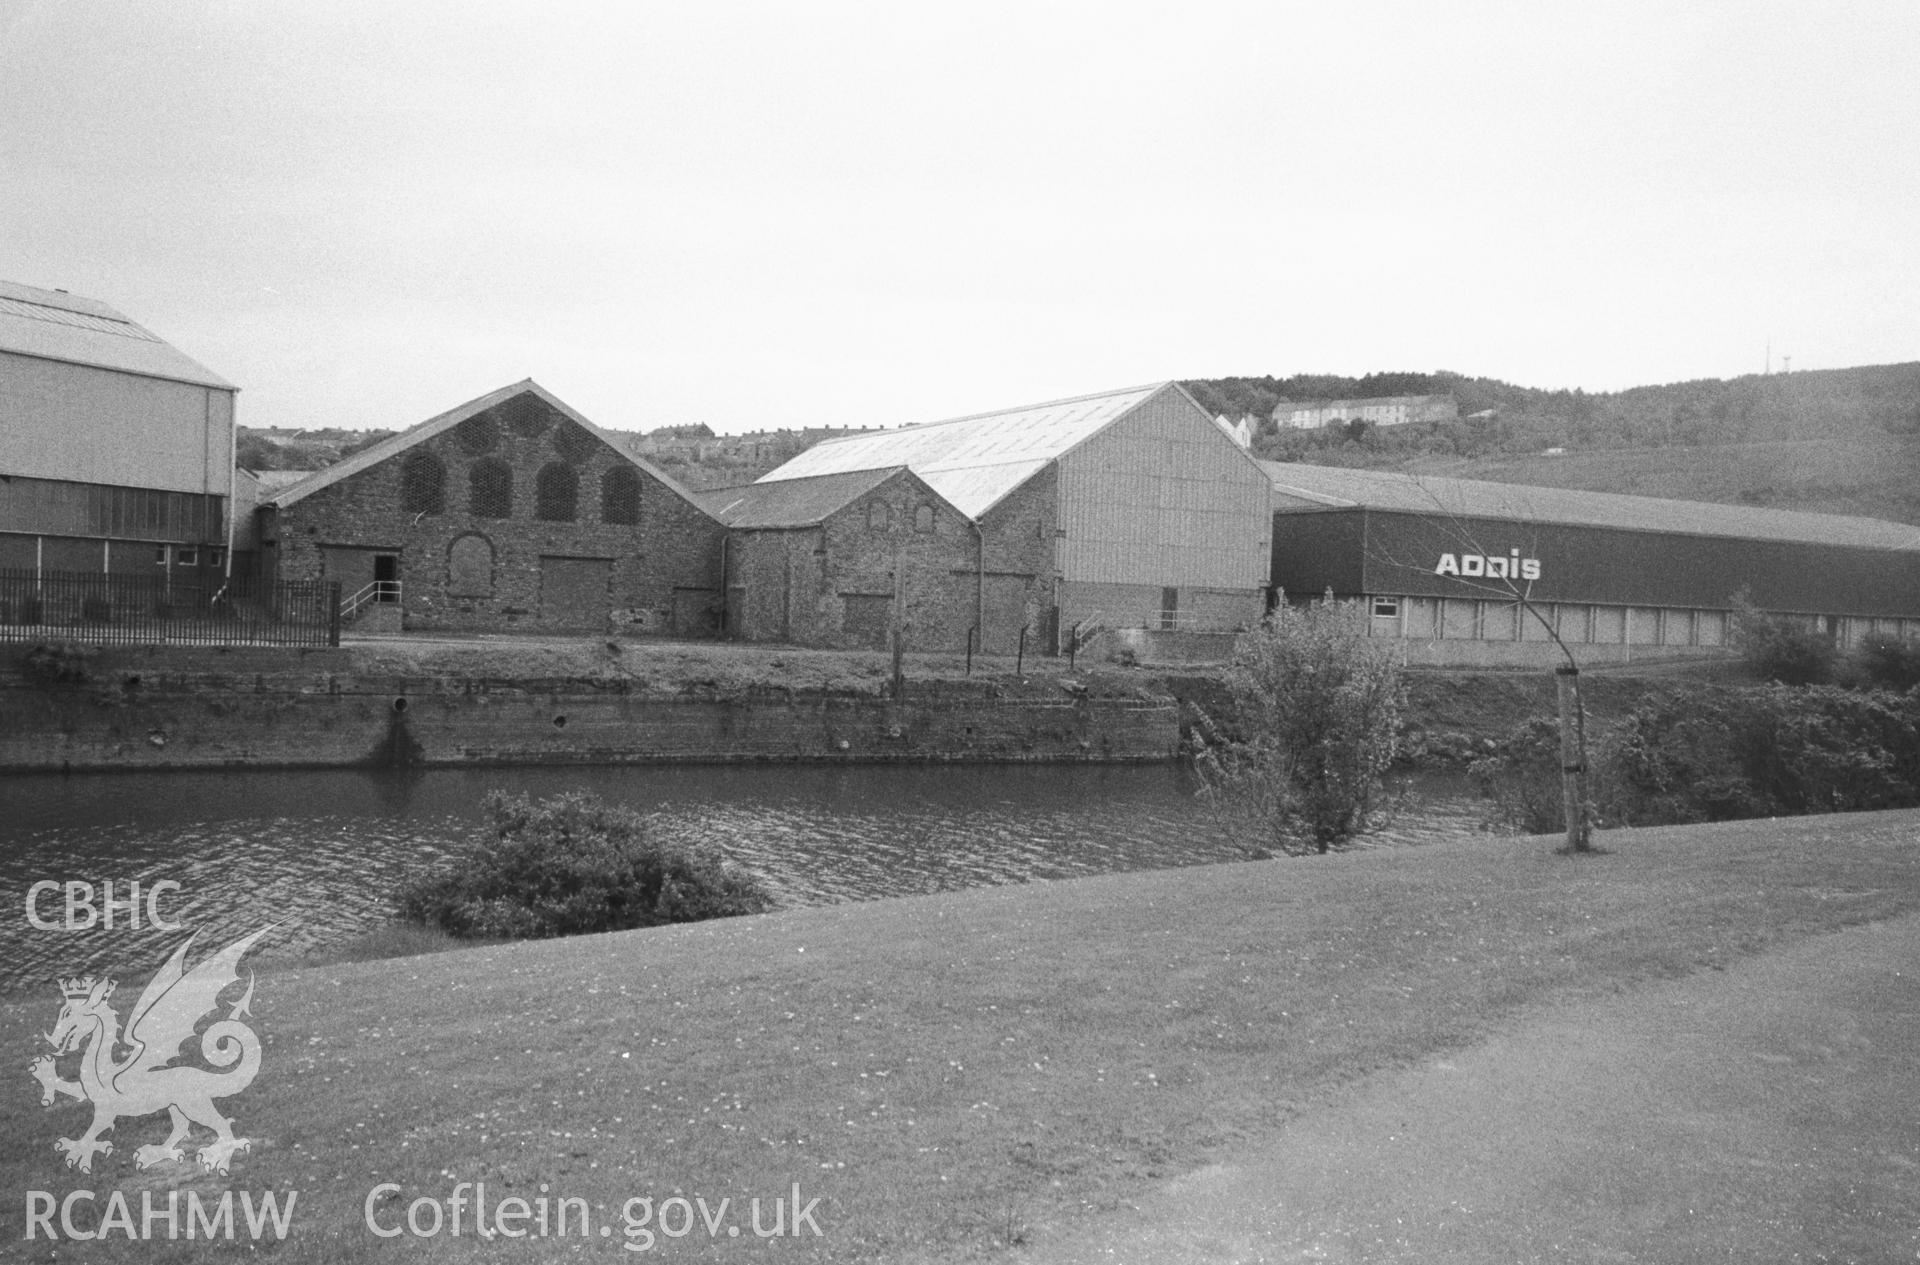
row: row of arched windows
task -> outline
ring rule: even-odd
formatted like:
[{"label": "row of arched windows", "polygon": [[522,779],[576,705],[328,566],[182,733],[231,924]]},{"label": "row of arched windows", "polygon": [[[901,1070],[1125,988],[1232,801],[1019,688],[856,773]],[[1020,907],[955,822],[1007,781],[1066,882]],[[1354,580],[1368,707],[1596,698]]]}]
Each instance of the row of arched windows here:
[{"label": "row of arched windows", "polygon": [[[401,469],[402,511],[411,514],[441,514],[447,512],[447,472],[444,463],[432,452],[416,450],[405,457]],[[514,481],[512,466],[498,458],[483,457],[469,463],[466,512],[478,518],[505,519],[513,515]],[[558,460],[544,465],[536,474],[534,484],[534,517],[542,522],[574,522],[579,520],[580,475],[572,465]],[[600,522],[619,525],[636,525],[639,521],[641,481],[637,470],[625,465],[609,467],[600,478]]]},{"label": "row of arched windows", "polygon": [[[867,521],[869,529],[875,531],[885,531],[891,526],[892,510],[886,502],[876,500],[868,504]],[[915,531],[925,533],[935,531],[935,512],[932,505],[923,503],[915,507],[913,521]]]}]

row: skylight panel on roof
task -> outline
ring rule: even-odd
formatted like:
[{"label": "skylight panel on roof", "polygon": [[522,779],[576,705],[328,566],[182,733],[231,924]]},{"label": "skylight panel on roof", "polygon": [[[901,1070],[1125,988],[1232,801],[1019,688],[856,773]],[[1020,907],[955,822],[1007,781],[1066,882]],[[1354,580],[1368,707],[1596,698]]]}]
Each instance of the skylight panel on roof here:
[{"label": "skylight panel on roof", "polygon": [[112,320],[75,311],[38,304],[0,295],[0,313],[55,324],[154,342],[162,341],[155,336],[129,322]]}]

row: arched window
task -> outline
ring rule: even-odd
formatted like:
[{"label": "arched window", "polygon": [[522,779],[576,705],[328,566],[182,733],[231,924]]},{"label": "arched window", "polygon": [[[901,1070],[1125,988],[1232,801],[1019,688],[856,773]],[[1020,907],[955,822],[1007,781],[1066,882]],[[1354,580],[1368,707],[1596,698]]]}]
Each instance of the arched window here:
[{"label": "arched window", "polygon": [[428,451],[416,450],[407,455],[402,464],[401,471],[402,510],[410,514],[442,514],[445,507],[445,467],[438,457]]},{"label": "arched window", "polygon": [[888,505],[883,501],[874,501],[869,504],[867,517],[869,530],[880,531],[884,530],[888,527],[890,520],[890,513]]},{"label": "arched window", "polygon": [[915,532],[930,533],[935,530],[935,510],[930,504],[921,504],[915,510]]},{"label": "arched window", "polygon": [[458,536],[449,546],[447,568],[447,592],[451,597],[491,597],[493,587],[493,547],[486,536],[471,533]]},{"label": "arched window", "polygon": [[470,494],[469,511],[474,517],[501,519],[512,517],[513,493],[512,469],[505,462],[492,458],[483,458],[472,463],[469,469]]},{"label": "arched window", "polygon": [[601,520],[607,524],[637,525],[640,520],[641,481],[638,472],[630,466],[622,465],[609,468],[602,477],[601,490]]},{"label": "arched window", "polygon": [[556,462],[543,466],[536,477],[536,518],[543,521],[560,522],[574,522],[577,518],[578,475],[570,466]]}]

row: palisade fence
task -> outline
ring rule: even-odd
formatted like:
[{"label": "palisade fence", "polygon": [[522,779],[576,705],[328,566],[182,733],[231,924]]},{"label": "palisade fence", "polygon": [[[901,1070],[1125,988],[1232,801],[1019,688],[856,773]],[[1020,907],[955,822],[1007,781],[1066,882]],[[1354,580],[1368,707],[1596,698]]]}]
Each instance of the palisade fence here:
[{"label": "palisade fence", "polygon": [[238,644],[319,647],[339,645],[339,584],[325,581],[265,582],[237,577],[115,575],[0,568],[0,641],[68,640],[94,644]]}]

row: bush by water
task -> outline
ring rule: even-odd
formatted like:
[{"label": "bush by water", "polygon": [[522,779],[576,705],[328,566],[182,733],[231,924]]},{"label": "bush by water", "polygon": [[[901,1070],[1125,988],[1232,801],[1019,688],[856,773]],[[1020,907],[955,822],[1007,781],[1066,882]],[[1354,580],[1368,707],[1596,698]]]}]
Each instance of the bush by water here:
[{"label": "bush by water", "polygon": [[[1777,685],[1743,688],[1684,687],[1635,708],[1595,743],[1589,787],[1601,824],[1642,826],[1920,806],[1920,691],[1848,690],[1826,685]],[[1533,834],[1561,830],[1558,730],[1548,719],[1534,719],[1513,730],[1494,753],[1472,764],[1471,773],[1510,825]]]},{"label": "bush by water", "polygon": [[475,854],[406,884],[396,895],[397,910],[404,919],[440,928],[459,937],[523,939],[592,933],[763,912],[773,905],[759,879],[706,851],[665,843],[650,836],[644,820],[631,810],[609,805],[589,793],[573,792],[538,801],[495,791],[486,797],[487,838]]}]

